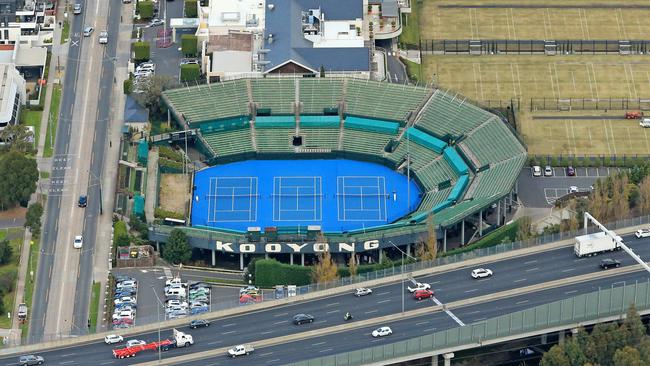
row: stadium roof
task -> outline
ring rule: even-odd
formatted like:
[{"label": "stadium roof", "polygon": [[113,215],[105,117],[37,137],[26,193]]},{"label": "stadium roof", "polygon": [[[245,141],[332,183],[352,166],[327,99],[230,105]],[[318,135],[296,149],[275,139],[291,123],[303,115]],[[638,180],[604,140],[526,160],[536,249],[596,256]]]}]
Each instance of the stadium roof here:
[{"label": "stadium roof", "polygon": [[[312,42],[306,39],[302,27],[302,12],[320,8],[325,17],[325,21],[351,20],[362,18],[362,0],[276,0],[267,2],[272,8],[267,7],[265,18],[265,32],[267,39],[265,47],[269,50],[264,59],[270,63],[265,66],[266,73],[289,63],[293,63],[308,69],[317,73],[322,65],[326,71],[370,71],[370,53],[367,47],[331,47],[315,48]],[[272,42],[268,41],[269,35],[272,35]]]}]

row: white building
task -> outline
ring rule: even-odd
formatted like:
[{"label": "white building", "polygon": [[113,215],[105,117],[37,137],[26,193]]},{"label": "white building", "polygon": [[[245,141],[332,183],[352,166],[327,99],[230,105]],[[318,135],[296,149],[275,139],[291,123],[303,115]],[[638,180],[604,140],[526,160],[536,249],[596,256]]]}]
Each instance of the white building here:
[{"label": "white building", "polygon": [[15,124],[18,120],[21,107],[26,104],[26,83],[24,79],[17,70],[14,64],[8,63],[0,63],[0,131],[9,124]]}]

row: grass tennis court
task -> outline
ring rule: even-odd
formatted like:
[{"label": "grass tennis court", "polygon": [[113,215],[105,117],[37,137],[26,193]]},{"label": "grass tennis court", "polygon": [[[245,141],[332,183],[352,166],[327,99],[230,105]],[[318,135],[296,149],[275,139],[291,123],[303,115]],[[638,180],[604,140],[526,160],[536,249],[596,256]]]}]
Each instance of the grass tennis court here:
[{"label": "grass tennis court", "polygon": [[[545,0],[508,1],[498,0],[490,1],[488,5],[499,5],[503,7],[460,7],[448,8],[444,5],[486,5],[486,2],[444,0],[446,1],[424,1],[421,8],[420,21],[422,39],[516,39],[520,40],[533,39],[543,40],[566,39],[602,39],[617,40],[646,39],[650,31],[650,10],[647,2],[621,0],[604,2],[604,4],[641,5],[647,8],[612,8],[596,7],[594,1],[582,1],[570,0],[561,2]],[[576,8],[560,8],[556,5],[572,5]],[[519,6],[513,7],[506,6],[514,3]],[[521,7],[523,5],[536,7]]]},{"label": "grass tennis court", "polygon": [[[357,161],[343,160],[299,160],[295,161],[275,160],[251,160],[207,168],[196,173],[192,212],[192,225],[215,227],[243,231],[249,227],[290,226],[320,225],[324,231],[343,231],[367,228],[389,223],[405,215],[416,208],[420,199],[420,191],[414,181],[408,182],[406,177],[381,165]],[[405,199],[410,193],[410,205]]]}]

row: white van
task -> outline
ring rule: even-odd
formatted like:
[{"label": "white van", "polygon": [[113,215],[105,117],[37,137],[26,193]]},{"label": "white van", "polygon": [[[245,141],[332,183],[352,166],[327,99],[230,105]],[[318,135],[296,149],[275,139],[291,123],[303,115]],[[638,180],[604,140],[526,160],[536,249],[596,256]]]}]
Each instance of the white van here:
[{"label": "white van", "polygon": [[177,288],[171,288],[167,291],[165,293],[166,296],[176,296],[185,297],[186,295],[186,290],[183,288],[175,287]]},{"label": "white van", "polygon": [[644,128],[650,127],[650,118],[643,118],[639,123],[641,127],[646,127]]}]

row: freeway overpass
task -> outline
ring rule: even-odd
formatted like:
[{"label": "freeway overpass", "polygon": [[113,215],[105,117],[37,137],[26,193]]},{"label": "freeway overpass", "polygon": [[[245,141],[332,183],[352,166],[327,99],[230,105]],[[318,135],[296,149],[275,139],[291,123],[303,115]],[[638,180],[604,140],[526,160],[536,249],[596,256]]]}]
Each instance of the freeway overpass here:
[{"label": "freeway overpass", "polygon": [[[502,315],[604,288],[630,283],[650,281],[649,273],[641,271],[624,252],[613,253],[611,257],[621,260],[623,268],[603,272],[597,267],[601,258],[575,258],[571,247],[561,246],[554,249],[525,254],[520,251],[511,252],[509,259],[484,258],[462,263],[430,269],[433,273],[415,277],[418,281],[431,283],[436,292],[436,301],[446,305],[448,312],[442,312],[442,306],[434,301],[417,302],[407,295],[404,304],[405,315],[402,317],[402,285],[396,277],[375,282],[393,281],[375,285],[373,295],[357,298],[351,295],[351,287],[331,290],[327,293],[304,295],[310,300],[292,299],[276,303],[265,303],[245,308],[218,312],[209,328],[191,331],[197,344],[189,349],[178,350],[163,354],[163,359],[206,351],[241,343],[258,344],[270,339],[275,339],[282,344],[261,348],[250,357],[237,360],[208,359],[192,361],[192,365],[247,364],[254,360],[269,364],[283,364],[417,337]],[[53,349],[38,353],[45,357],[49,363],[71,365],[107,365],[134,364],[133,360],[117,360],[112,358],[110,347],[101,343],[98,336],[80,338],[84,343],[75,345],[73,341],[56,343]],[[469,277],[470,267],[459,267],[478,261],[491,262],[488,266],[496,273],[492,278],[476,281]],[[1,350],[0,365],[15,363],[15,352],[28,353],[48,347],[47,345],[35,345],[16,350]],[[650,239],[638,239],[628,236],[624,240],[642,257],[650,257]],[[395,335],[384,339],[374,340],[367,334],[379,325],[391,325]],[[296,327],[289,321],[293,315],[300,312],[313,314],[316,318],[315,323]],[[157,340],[156,324],[142,328],[129,339]],[[176,320],[164,323],[162,332],[164,336],[170,336],[172,327],[184,328],[188,321]],[[156,360],[157,353],[138,355],[137,362]],[[347,310],[355,315],[355,321],[343,325],[342,317]],[[181,360],[171,359],[172,364],[181,364]]]}]

